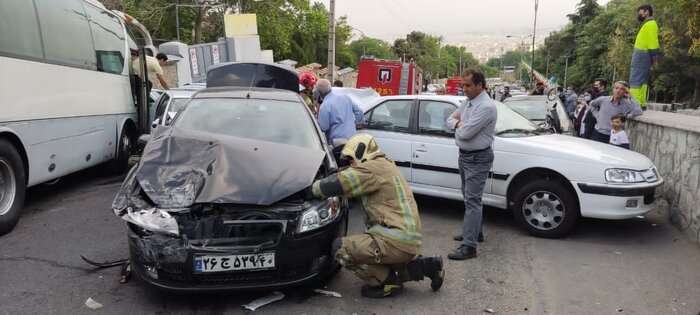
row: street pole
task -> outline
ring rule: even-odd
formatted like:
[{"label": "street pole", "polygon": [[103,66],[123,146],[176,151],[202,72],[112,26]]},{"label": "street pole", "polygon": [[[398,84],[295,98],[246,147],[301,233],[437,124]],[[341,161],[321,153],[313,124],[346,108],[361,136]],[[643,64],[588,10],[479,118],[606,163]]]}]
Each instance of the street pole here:
[{"label": "street pole", "polygon": [[335,66],[335,25],[336,27],[335,18],[335,0],[330,0],[329,28],[329,32],[328,59],[328,66],[327,68],[329,73],[328,78],[332,83],[335,78],[335,74],[334,70]]},{"label": "street pole", "polygon": [[177,41],[180,42],[180,31],[179,14],[179,4],[175,4],[176,14],[176,27]]},{"label": "street pole", "polygon": [[547,56],[546,70],[546,74],[545,77],[548,78],[549,78],[549,77],[548,73],[550,56],[548,54]]},{"label": "street pole", "polygon": [[535,0],[535,13],[533,30],[532,41],[532,57],[530,67],[530,79],[532,80],[534,79],[535,53],[535,47],[536,27],[537,16],[538,4],[539,0]]},{"label": "street pole", "polygon": [[564,83],[564,84],[563,88],[565,89],[567,88],[567,84],[568,66],[568,60],[570,56],[568,54],[566,57],[565,66]]}]

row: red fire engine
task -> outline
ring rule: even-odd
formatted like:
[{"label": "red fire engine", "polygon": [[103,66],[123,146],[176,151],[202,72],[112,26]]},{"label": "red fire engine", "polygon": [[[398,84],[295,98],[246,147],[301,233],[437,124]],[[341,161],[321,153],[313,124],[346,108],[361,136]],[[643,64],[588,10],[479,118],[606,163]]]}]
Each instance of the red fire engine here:
[{"label": "red fire engine", "polygon": [[451,95],[459,95],[459,89],[461,85],[461,78],[458,76],[454,76],[449,78],[448,78],[445,85],[446,85],[446,94]]},{"label": "red fire engine", "polygon": [[413,62],[407,63],[403,63],[399,61],[389,61],[363,57],[360,61],[358,67],[358,76],[356,86],[358,88],[371,88],[381,95],[395,95],[420,94],[422,89],[422,72],[419,66]]}]

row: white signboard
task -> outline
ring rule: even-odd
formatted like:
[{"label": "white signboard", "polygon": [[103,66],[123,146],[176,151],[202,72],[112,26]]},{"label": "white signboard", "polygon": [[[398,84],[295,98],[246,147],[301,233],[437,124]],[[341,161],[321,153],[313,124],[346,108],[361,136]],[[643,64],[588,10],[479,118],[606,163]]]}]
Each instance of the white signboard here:
[{"label": "white signboard", "polygon": [[189,50],[190,60],[192,71],[194,75],[199,75],[199,72],[197,58],[196,49],[194,48],[190,48]]},{"label": "white signboard", "polygon": [[219,50],[218,44],[216,44],[212,46],[212,54],[213,64],[217,64],[220,63],[220,59]]}]

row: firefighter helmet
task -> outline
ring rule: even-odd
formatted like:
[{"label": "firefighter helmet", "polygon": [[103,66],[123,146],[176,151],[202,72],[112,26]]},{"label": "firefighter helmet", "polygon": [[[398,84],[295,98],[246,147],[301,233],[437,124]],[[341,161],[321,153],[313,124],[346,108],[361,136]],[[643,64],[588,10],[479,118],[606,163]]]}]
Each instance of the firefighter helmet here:
[{"label": "firefighter helmet", "polygon": [[371,135],[362,133],[363,134],[357,134],[349,139],[341,152],[341,155],[350,157],[358,164],[374,159],[377,155],[381,154],[381,152],[375,138]]},{"label": "firefighter helmet", "polygon": [[309,86],[314,84],[318,81],[316,77],[313,73],[309,72],[303,72],[299,77],[299,83],[308,89]]}]

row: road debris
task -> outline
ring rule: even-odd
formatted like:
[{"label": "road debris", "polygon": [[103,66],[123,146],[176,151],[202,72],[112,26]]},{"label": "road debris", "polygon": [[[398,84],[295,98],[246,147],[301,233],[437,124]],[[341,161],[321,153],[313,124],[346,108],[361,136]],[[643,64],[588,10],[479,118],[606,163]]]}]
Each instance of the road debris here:
[{"label": "road debris", "polygon": [[656,227],[658,225],[654,223],[650,225],[653,227]]},{"label": "road debris", "polygon": [[319,290],[318,288],[313,290],[314,292],[322,294],[326,296],[331,297],[341,298],[342,296],[341,294],[336,292],[320,289]]},{"label": "road debris", "polygon": [[495,313],[495,312],[494,310],[490,308],[486,308],[485,310],[484,308],[484,312],[491,314]]},{"label": "road debris", "polygon": [[98,262],[91,260],[82,255],[79,256],[87,263],[99,268],[108,268],[118,266],[123,264],[129,260],[127,259],[120,259],[112,261]]},{"label": "road debris", "polygon": [[617,251],[614,251],[615,254],[622,255],[622,253]]},{"label": "road debris", "polygon": [[282,300],[285,296],[282,292],[276,291],[274,291],[274,292],[267,296],[254,300],[248,304],[244,304],[243,307],[249,310],[254,311],[258,308],[274,302],[277,301]]},{"label": "road debris", "polygon": [[93,310],[96,310],[102,308],[103,306],[102,304],[94,300],[90,297],[88,297],[88,298],[85,302],[85,306]]},{"label": "road debris", "polygon": [[618,311],[616,312],[623,312],[625,311],[621,308],[616,310]]},{"label": "road debris", "polygon": [[120,280],[119,282],[123,284],[128,282],[130,280],[131,276],[131,265],[129,260],[122,265],[122,267],[120,275]]},{"label": "road debris", "polygon": [[639,215],[637,216],[636,217],[636,218],[643,219],[644,219],[644,216],[640,215]]}]

